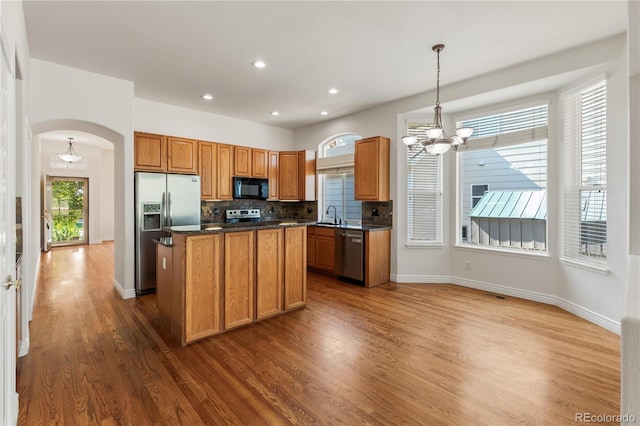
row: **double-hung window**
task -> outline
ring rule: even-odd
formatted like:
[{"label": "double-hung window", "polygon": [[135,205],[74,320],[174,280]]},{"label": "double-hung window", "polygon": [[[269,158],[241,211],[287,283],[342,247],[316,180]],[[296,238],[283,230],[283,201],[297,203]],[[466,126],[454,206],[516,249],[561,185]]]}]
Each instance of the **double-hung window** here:
[{"label": "double-hung window", "polygon": [[[407,214],[407,245],[439,245],[443,243],[442,231],[443,199],[442,181],[443,177],[443,155],[431,155],[417,148],[407,149],[407,185],[408,189]],[[427,139],[426,132],[431,126],[429,122],[409,121],[407,125],[407,135],[415,136],[419,139]]]},{"label": "double-hung window", "polygon": [[459,221],[458,241],[465,246],[488,247],[525,252],[547,252],[547,206],[546,202],[547,166],[548,104],[541,102],[525,106],[515,107],[459,122],[457,127],[473,127],[474,132],[465,149],[458,151]]},{"label": "double-hung window", "polygon": [[564,247],[563,254],[565,259],[600,267],[606,266],[607,256],[607,207],[606,174],[606,79],[564,96],[564,144],[565,150],[564,173],[564,220],[563,233]]}]

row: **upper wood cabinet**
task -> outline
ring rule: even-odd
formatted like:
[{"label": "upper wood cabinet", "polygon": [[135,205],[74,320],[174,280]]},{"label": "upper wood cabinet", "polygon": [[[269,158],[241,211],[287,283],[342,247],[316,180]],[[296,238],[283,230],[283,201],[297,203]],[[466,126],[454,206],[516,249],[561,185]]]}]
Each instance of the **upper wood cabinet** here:
[{"label": "upper wood cabinet", "polygon": [[231,200],[233,196],[232,187],[234,149],[233,145],[217,144],[217,199],[224,200]]},{"label": "upper wood cabinet", "polygon": [[165,172],[167,167],[167,151],[166,136],[139,132],[134,132],[134,170],[138,171],[154,171]]},{"label": "upper wood cabinet", "polygon": [[167,172],[191,174],[197,174],[198,172],[197,162],[198,142],[194,140],[171,137],[167,137],[167,147],[168,153]]},{"label": "upper wood cabinet", "polygon": [[251,176],[255,178],[268,178],[268,151],[263,149],[255,149],[255,148],[251,150],[252,156],[252,165]]},{"label": "upper wood cabinet", "polygon": [[139,132],[134,132],[134,170],[139,171],[149,171],[190,174],[198,174],[198,142],[194,140],[173,137]]},{"label": "upper wood cabinet", "polygon": [[234,164],[233,175],[236,176],[247,177],[264,178],[268,178],[268,151],[262,149],[250,148],[242,146],[234,146]]},{"label": "upper wood cabinet", "polygon": [[379,136],[360,140],[355,142],[354,167],[355,165],[355,199],[360,200],[383,201],[389,201],[389,168],[390,140],[385,137]]},{"label": "upper wood cabinet", "polygon": [[302,150],[304,151],[281,151],[279,154],[279,193],[278,195],[280,200],[293,200],[316,201],[316,163],[314,151]]},{"label": "upper wood cabinet", "polygon": [[252,169],[251,164],[252,158],[251,153],[252,149],[247,147],[241,146],[234,146],[234,168],[233,175],[235,176],[250,177],[252,173]]},{"label": "upper wood cabinet", "polygon": [[268,170],[269,192],[269,200],[277,200],[279,197],[279,152],[275,151],[268,151]]},{"label": "upper wood cabinet", "polygon": [[201,199],[217,199],[217,145],[214,143],[201,141],[198,145],[199,159],[199,172],[201,187]]}]

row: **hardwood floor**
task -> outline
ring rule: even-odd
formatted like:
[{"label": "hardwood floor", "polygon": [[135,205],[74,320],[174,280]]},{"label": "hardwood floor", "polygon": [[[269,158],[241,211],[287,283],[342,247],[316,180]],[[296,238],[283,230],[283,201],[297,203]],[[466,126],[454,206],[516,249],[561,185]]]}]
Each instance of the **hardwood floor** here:
[{"label": "hardwood floor", "polygon": [[575,424],[576,413],[618,414],[620,392],[619,337],[558,308],[514,298],[500,300],[483,292],[450,285],[398,284],[394,289],[385,286],[367,289],[339,282],[318,274],[308,273],[308,307],[182,347],[165,340],[156,333],[157,308],[155,294],[122,301],[113,289],[113,244],[57,248],[43,256],[31,331],[31,352],[18,363],[19,425],[50,424],[212,424],[267,425],[294,424],[552,425]]}]

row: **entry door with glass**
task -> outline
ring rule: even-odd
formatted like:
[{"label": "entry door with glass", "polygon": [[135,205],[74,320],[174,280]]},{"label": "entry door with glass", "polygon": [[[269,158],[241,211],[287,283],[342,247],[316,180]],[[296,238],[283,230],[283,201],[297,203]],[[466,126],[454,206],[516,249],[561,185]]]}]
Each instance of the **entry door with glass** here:
[{"label": "entry door with glass", "polygon": [[47,186],[51,186],[51,191],[47,191],[47,196],[52,197],[47,204],[50,208],[49,212],[51,219],[51,234],[52,246],[58,246],[78,244],[87,244],[88,240],[88,178],[68,177],[48,177]]}]

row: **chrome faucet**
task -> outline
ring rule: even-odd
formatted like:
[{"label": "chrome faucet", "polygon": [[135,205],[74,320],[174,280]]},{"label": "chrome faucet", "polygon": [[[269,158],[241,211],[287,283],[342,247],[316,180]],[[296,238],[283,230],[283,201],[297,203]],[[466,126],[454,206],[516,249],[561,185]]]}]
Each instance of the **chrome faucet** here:
[{"label": "chrome faucet", "polygon": [[334,225],[337,224],[337,208],[333,205],[329,205],[326,210],[326,212],[325,214],[329,215],[329,210],[332,206],[334,209]]}]

